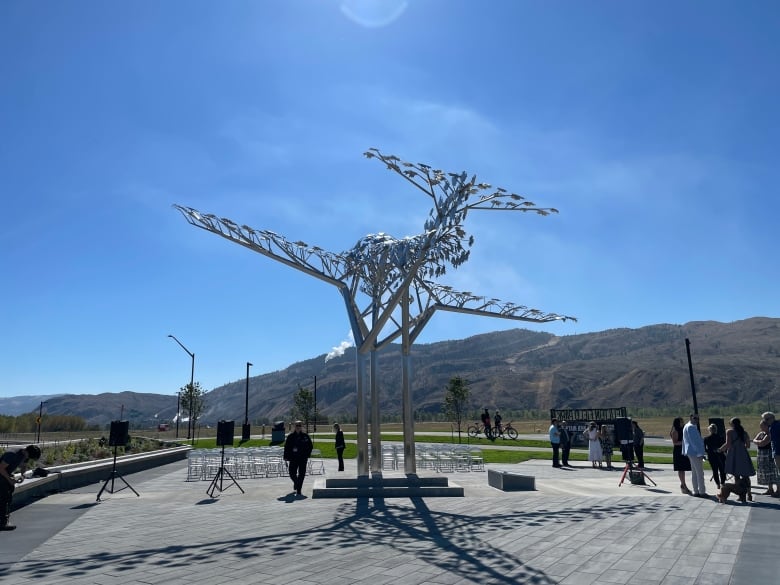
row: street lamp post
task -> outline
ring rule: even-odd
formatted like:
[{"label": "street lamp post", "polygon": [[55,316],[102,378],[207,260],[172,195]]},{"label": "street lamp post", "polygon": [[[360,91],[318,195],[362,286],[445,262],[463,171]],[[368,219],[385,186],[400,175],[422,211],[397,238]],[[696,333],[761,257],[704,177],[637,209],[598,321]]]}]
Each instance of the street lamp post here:
[{"label": "street lamp post", "polygon": [[314,379],[314,418],[313,431],[316,432],[317,430],[317,420],[318,416],[317,407],[317,377],[315,374]]},{"label": "street lamp post", "polygon": [[[194,376],[195,354],[191,352],[173,335],[169,334],[168,337],[173,339],[191,358],[191,372],[190,391],[194,392]],[[178,439],[179,433],[180,403],[180,393],[177,393],[177,417],[176,436]],[[191,434],[190,430],[192,421],[192,400],[190,400],[190,415],[188,418],[187,440],[191,438]]]},{"label": "street lamp post", "polygon": [[242,442],[249,441],[250,437],[250,425],[248,419],[248,405],[249,383],[249,369],[253,364],[249,362],[246,362],[246,369],[245,404],[245,416],[244,423],[242,427]]},{"label": "street lamp post", "polygon": [[47,403],[47,401],[41,401],[40,404],[39,410],[39,414],[37,418],[37,436],[36,443],[40,443],[41,435],[42,412],[43,405]]}]

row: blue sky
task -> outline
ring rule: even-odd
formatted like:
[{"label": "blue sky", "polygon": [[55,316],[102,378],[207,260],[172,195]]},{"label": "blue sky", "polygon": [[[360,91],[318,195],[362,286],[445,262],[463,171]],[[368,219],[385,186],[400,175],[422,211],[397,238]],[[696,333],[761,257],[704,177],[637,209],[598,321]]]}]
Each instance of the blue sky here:
[{"label": "blue sky", "polygon": [[426,198],[362,153],[370,147],[453,172],[464,170],[561,212],[557,215],[473,213],[466,224],[476,240],[469,263],[439,279],[444,285],[575,317],[580,321],[533,326],[511,321],[438,312],[417,342],[425,343],[520,326],[562,335],[663,323],[778,316],[778,200],[780,8],[776,2],[588,2],[425,0],[318,0],[115,2],[2,0],[0,9],[0,178],[4,215],[0,238],[0,312],[0,396],[133,391],[173,394],[189,380],[190,358],[166,335],[175,334],[196,356],[195,377],[206,390],[244,377],[248,360],[256,376],[329,351],[347,338],[349,324],[336,289],[186,223],[172,207],[175,202],[337,252],[349,249],[363,235],[383,231],[399,237],[419,233],[429,208]]}]

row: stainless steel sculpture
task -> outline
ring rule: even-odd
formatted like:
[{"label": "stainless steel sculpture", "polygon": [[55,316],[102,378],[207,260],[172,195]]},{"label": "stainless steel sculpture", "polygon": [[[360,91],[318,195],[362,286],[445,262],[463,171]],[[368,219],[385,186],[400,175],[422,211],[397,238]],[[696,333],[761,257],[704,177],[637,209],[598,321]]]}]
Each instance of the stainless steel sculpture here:
[{"label": "stainless steel sculpture", "polygon": [[534,212],[542,216],[558,212],[554,209],[538,207],[521,196],[476,180],[476,176],[443,172],[423,164],[403,162],[397,157],[371,149],[364,155],[377,159],[431,198],[434,205],[420,235],[397,239],[383,233],[366,235],[350,249],[341,253],[333,253],[301,241],[292,242],[269,230],[259,230],[179,205],[174,205],[190,224],[209,231],[337,287],[344,300],[357,352],[358,475],[368,475],[368,419],[366,415],[365,388],[369,386],[371,393],[371,471],[379,471],[381,467],[380,419],[377,374],[377,352],[389,343],[402,337],[402,406],[405,473],[416,474],[412,401],[410,387],[410,347],[436,311],[441,310],[539,323],[570,320],[574,318],[454,290],[430,279],[445,275],[448,265],[456,268],[467,261],[474,240],[463,227],[468,211],[478,210]]}]

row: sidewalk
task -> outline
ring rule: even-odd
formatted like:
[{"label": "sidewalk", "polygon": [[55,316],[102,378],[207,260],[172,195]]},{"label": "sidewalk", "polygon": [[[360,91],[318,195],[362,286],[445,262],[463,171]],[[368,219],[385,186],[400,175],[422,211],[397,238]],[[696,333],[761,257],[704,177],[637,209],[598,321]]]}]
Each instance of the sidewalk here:
[{"label": "sidewalk", "polygon": [[[238,480],[245,493],[231,485],[214,500],[206,495],[207,482],[186,482],[186,462],[175,463],[151,471],[125,476],[141,497],[126,490],[94,500],[101,484],[51,496],[13,513],[17,531],[0,533],[0,570],[4,584],[38,583],[45,584],[246,584],[294,582],[301,585],[368,583],[419,584],[482,583],[553,585],[585,585],[607,583],[642,585],[742,585],[775,582],[780,570],[774,548],[773,532],[780,523],[778,500],[756,495],[752,506],[683,496],[671,466],[655,466],[648,473],[658,486],[633,486],[627,480],[618,488],[622,470],[599,471],[584,463],[573,469],[553,469],[548,461],[531,461],[519,464],[488,466],[536,476],[536,492],[502,492],[487,486],[487,472],[446,474],[466,491],[463,498],[344,500],[293,498],[288,477]],[[345,474],[335,472],[335,461],[326,460],[327,477],[356,475],[354,460],[348,462]],[[310,494],[316,477],[306,479],[304,494]]]}]

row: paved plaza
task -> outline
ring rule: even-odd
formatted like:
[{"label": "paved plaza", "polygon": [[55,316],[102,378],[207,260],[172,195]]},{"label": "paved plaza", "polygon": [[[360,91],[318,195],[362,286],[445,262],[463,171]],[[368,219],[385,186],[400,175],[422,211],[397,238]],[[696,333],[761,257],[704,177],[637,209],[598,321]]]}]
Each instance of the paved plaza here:
[{"label": "paved plaza", "polygon": [[[289,478],[239,479],[243,494],[234,484],[212,498],[206,494],[208,481],[186,481],[186,460],[125,477],[141,496],[126,490],[103,495],[99,503],[94,500],[103,482],[42,499],[13,513],[17,531],[0,533],[0,572],[3,584],[204,585],[295,583],[305,585],[368,583],[416,585],[482,583],[552,585],[628,584],[637,585],[749,585],[777,583],[780,567],[775,550],[780,519],[778,500],[757,494],[749,505],[683,496],[670,465],[656,465],[648,474],[658,485],[634,486],[627,480],[618,488],[622,470],[593,470],[588,463],[578,461],[573,469],[553,469],[548,460],[487,467],[536,476],[536,492],[503,492],[489,486],[486,472],[447,473],[452,482],[464,487],[465,498],[311,499],[313,483],[324,476],[307,477],[302,498],[293,497]],[[337,473],[335,461],[326,460],[326,477],[356,476],[355,461],[347,461],[347,472]]]}]

